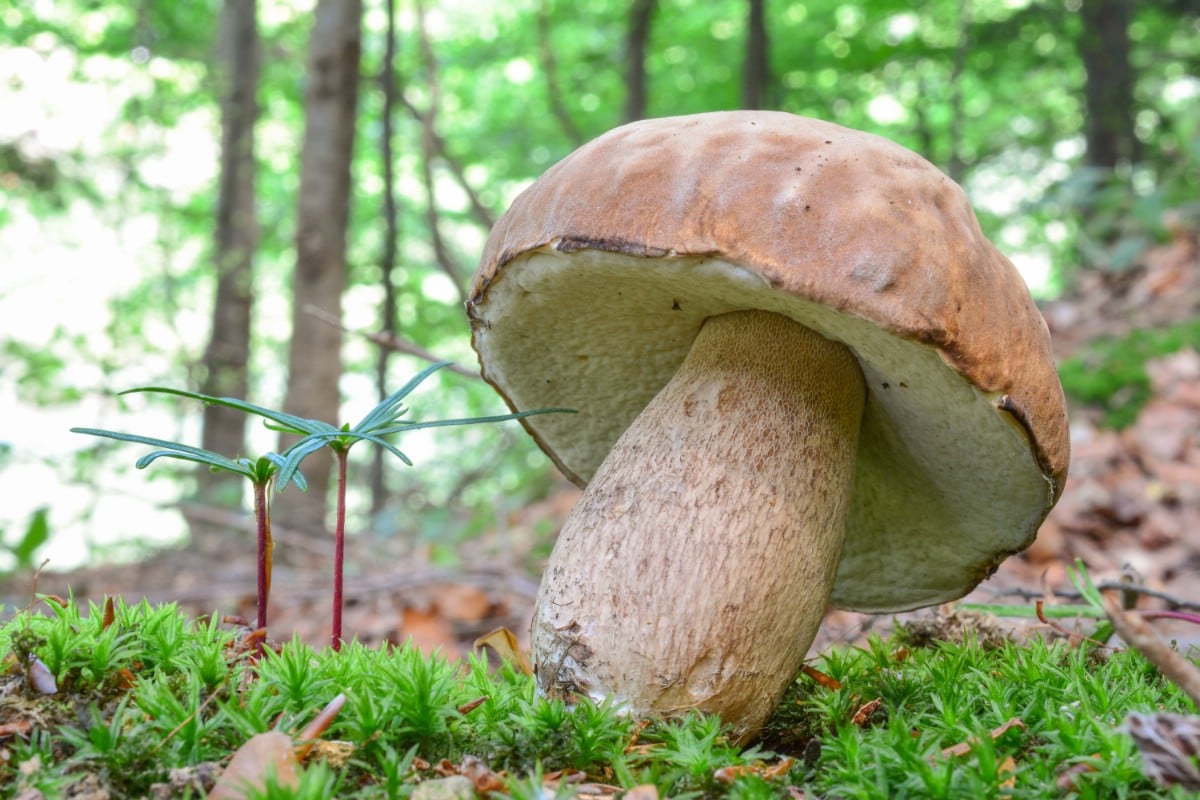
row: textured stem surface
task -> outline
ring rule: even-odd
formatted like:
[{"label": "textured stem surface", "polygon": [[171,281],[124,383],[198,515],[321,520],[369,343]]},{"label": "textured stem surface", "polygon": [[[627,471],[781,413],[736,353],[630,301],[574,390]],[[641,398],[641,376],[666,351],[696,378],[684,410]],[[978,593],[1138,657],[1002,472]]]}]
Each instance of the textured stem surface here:
[{"label": "textured stem surface", "polygon": [[840,554],[854,472],[854,459],[865,393],[861,372],[849,350],[777,314],[746,310],[707,319],[682,367],[615,444],[563,528],[543,578],[534,615],[532,645],[538,682],[547,695],[568,698],[576,691],[625,703],[632,713],[672,714],[695,708],[721,715],[742,738],[757,732],[798,670],[825,611]]}]

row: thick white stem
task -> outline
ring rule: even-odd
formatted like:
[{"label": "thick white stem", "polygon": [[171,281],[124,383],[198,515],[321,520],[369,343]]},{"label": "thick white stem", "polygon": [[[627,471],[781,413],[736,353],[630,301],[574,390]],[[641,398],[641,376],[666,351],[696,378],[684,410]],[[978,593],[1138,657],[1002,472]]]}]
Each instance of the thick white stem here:
[{"label": "thick white stem", "polygon": [[865,392],[861,371],[850,351],[779,315],[748,310],[707,319],[682,367],[615,444],[563,528],[543,578],[534,615],[532,645],[538,682],[547,695],[568,698],[579,692],[625,704],[632,713],[669,715],[694,708],[721,715],[741,739],[756,733],[797,673],[826,609],[841,550],[854,475],[854,460]]}]

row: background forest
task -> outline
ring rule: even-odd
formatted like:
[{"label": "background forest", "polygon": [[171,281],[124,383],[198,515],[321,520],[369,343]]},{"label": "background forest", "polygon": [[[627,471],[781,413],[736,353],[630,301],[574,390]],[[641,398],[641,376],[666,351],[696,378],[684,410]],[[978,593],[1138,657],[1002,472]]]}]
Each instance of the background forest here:
[{"label": "background forest", "polygon": [[[232,456],[278,448],[272,432],[160,397],[116,398],[116,391],[149,384],[234,396],[339,423],[356,418],[437,356],[457,361],[411,397],[413,419],[502,413],[502,402],[478,377],[462,302],[488,229],[522,187],[577,146],[617,124],[638,118],[742,107],[777,108],[885,135],[923,154],[967,188],[986,232],[1013,258],[1043,299],[1084,284],[1085,273],[1128,271],[1146,249],[1200,219],[1200,6],[1193,0],[929,0],[641,0],[574,3],[557,0],[139,0],[32,0],[0,7],[0,406],[0,537],[10,551],[0,570],[30,566],[49,553],[56,567],[137,555],[145,542],[182,542],[198,553],[249,552],[228,510],[244,508],[243,486],[160,466],[134,477],[134,449],[66,434],[71,425],[102,427],[194,443]],[[498,529],[554,485],[553,469],[515,423],[418,433],[400,442],[416,468],[357,452],[351,460],[353,531],[369,531],[373,542],[440,561],[461,558],[481,531]],[[283,564],[327,556],[328,473],[308,463],[309,493],[287,492],[276,501]]]}]

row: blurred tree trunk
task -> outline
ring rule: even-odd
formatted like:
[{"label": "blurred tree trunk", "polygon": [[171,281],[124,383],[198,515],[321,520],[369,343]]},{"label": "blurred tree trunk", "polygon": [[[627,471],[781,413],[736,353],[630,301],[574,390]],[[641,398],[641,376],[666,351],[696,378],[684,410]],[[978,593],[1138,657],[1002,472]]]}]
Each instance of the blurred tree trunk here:
[{"label": "blurred tree trunk", "polygon": [[1129,26],[1132,14],[1132,0],[1083,0],[1080,10],[1083,30],[1078,42],[1079,53],[1086,73],[1085,99],[1086,109],[1086,160],[1090,166],[1112,168],[1123,162],[1134,161],[1138,156],[1137,140],[1134,131],[1134,73],[1130,58]]},{"label": "blurred tree trunk", "polygon": [[[380,156],[383,166],[383,219],[385,231],[380,267],[380,282],[384,292],[380,310],[381,320],[380,332],[393,339],[397,334],[397,291],[394,278],[400,232],[395,190],[393,136],[397,89],[395,77],[396,43],[396,0],[385,0],[386,22],[384,53],[379,76],[379,86],[382,98],[380,141]],[[386,450],[374,446],[370,477],[371,511],[373,515],[382,512],[387,502],[386,479]],[[376,369],[376,381],[378,396],[381,401],[389,395],[388,370],[392,348],[379,346],[377,350]]]},{"label": "blurred tree trunk", "polygon": [[[295,247],[297,258],[293,281],[292,335],[289,342],[288,364],[289,370],[284,407],[288,413],[340,424],[341,328],[318,319],[306,310],[311,305],[329,318],[341,320],[341,298],[347,282],[346,238],[350,207],[351,167],[355,129],[361,48],[362,0],[317,0],[306,68],[305,129],[301,152]],[[325,533],[332,460],[328,448],[309,456],[302,469],[309,483],[308,493],[290,493],[275,506],[275,520],[282,526],[303,534]],[[287,559],[287,552],[279,551],[280,558]]]},{"label": "blurred tree trunk", "polygon": [[653,15],[657,4],[657,0],[634,0],[630,13],[625,50],[625,68],[626,99],[624,111],[624,122],[630,122],[642,119],[646,114],[647,97],[645,59]]},{"label": "blurred tree trunk", "polygon": [[742,107],[748,109],[760,109],[768,106],[767,96],[770,79],[769,62],[769,42],[765,19],[765,0],[749,0],[748,9],[746,48],[743,70]]},{"label": "blurred tree trunk", "polygon": [[[258,237],[255,197],[255,162],[254,131],[258,113],[257,93],[260,63],[256,0],[226,0],[220,12],[216,69],[221,116],[221,156],[214,251],[216,282],[210,337],[202,362],[204,368],[200,391],[217,396],[247,397],[253,291],[253,267]],[[203,411],[202,447],[229,457],[245,456],[245,414],[207,405]],[[244,489],[242,477],[199,470],[197,500],[204,505],[240,507]],[[191,542],[194,549],[209,552],[219,550],[225,537],[209,525],[193,521]]]}]

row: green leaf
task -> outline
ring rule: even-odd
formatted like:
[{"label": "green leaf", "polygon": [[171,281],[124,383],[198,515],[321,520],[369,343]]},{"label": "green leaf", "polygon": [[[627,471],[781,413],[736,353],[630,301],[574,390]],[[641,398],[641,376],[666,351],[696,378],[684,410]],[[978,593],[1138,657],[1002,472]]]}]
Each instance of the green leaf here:
[{"label": "green leaf", "polygon": [[257,478],[248,465],[227,458],[216,453],[170,441],[137,435],[99,429],[78,427],[69,429],[73,432],[126,442],[149,445],[160,449],[139,459],[136,463],[137,469],[142,469],[160,457],[170,457],[208,465],[216,469],[240,474],[252,479]]},{"label": "green leaf", "polygon": [[216,397],[189,391],[160,387],[139,387],[121,392],[121,395],[133,393],[158,393],[178,396],[198,400],[210,405],[216,405],[256,415],[272,421],[278,426],[273,429],[300,435],[338,429],[322,421],[308,419],[254,404],[237,398],[227,397]]},{"label": "green leaf", "polygon": [[436,420],[420,422],[397,422],[394,426],[376,431],[376,435],[383,436],[418,429],[501,422],[520,419],[531,416],[549,413],[577,413],[575,409],[559,408],[545,408],[501,415],[443,420]]},{"label": "green leaf", "polygon": [[1101,594],[1091,579],[1085,565],[1081,559],[1076,559],[1074,567],[1068,567],[1067,571],[1069,579],[1084,600],[1091,606],[1103,612],[1104,605]]},{"label": "green leaf", "polygon": [[370,430],[386,422],[390,422],[407,410],[401,405],[401,401],[421,384],[427,378],[438,370],[450,365],[452,362],[443,360],[435,363],[423,370],[411,379],[400,389],[388,397],[376,406],[356,425],[351,430],[355,432],[361,432]]},{"label": "green leaf", "polygon": [[48,521],[49,507],[44,506],[37,509],[31,514],[29,522],[23,535],[11,548],[13,555],[16,559],[18,564],[24,566],[31,565],[38,549],[44,545],[49,539],[49,526]]}]

